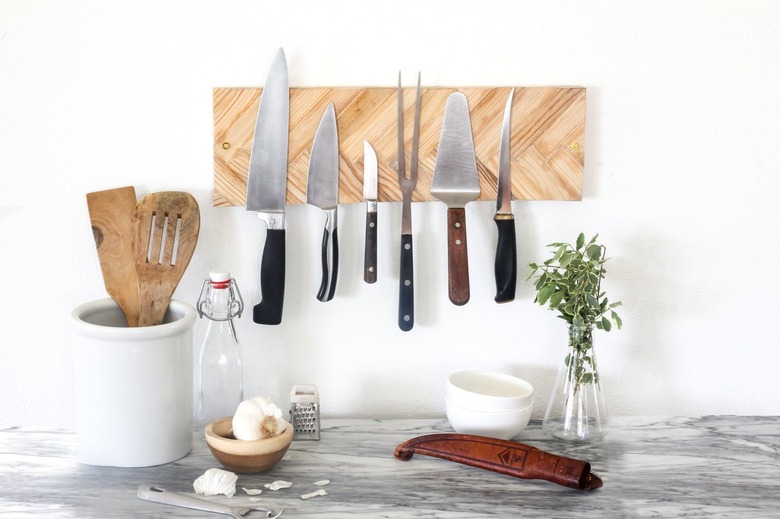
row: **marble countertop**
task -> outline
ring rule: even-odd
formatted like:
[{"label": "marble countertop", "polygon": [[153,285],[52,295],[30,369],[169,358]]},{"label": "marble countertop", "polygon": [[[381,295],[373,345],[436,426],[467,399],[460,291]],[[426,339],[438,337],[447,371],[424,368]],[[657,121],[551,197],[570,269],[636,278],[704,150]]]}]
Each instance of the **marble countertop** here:
[{"label": "marble countertop", "polygon": [[[236,505],[249,503],[249,497],[240,488],[263,488],[264,484],[280,479],[293,482],[293,487],[276,491],[264,490],[257,505],[285,509],[284,518],[411,518],[554,517],[558,518],[705,517],[780,517],[780,417],[709,416],[665,418],[613,417],[607,437],[598,444],[570,444],[547,438],[535,421],[515,440],[564,456],[588,460],[604,481],[603,488],[587,493],[542,481],[518,479],[418,454],[406,462],[393,458],[394,446],[417,435],[451,431],[446,420],[428,419],[370,420],[348,419],[323,420],[321,441],[294,441],[284,459],[268,473],[238,476],[236,496],[211,499]],[[156,467],[129,469],[80,465],[75,458],[76,438],[74,432],[8,427],[0,429],[0,518],[201,518],[224,516],[141,501],[135,496],[139,484],[147,483],[178,492],[192,493],[192,482],[210,467],[220,467],[201,438],[194,436],[192,453],[179,461]],[[328,495],[302,500],[299,495],[318,489],[312,483],[326,479],[331,483],[324,487]],[[247,517],[264,517],[256,511]]]}]

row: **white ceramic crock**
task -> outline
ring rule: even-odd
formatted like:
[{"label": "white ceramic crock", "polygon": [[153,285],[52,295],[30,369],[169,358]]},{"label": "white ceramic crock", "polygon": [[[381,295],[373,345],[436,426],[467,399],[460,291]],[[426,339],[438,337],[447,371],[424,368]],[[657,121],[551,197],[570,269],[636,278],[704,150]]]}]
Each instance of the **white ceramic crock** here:
[{"label": "white ceramic crock", "polygon": [[122,467],[139,467],[159,465],[177,460],[188,454],[192,447],[192,398],[193,392],[192,329],[196,314],[195,308],[186,303],[172,300],[163,324],[155,326],[128,328],[119,306],[109,298],[81,304],[71,312],[70,320],[73,328],[75,371],[75,394],[78,440],[78,460],[83,464]]}]

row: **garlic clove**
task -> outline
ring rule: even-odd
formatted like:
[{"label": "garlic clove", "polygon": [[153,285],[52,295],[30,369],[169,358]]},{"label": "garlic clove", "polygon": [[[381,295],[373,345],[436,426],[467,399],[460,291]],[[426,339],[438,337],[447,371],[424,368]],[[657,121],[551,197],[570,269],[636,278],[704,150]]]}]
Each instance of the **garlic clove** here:
[{"label": "garlic clove", "polygon": [[235,494],[236,490],[235,484],[238,478],[237,474],[216,468],[211,468],[193,482],[193,487],[196,493],[207,496],[211,496],[221,494],[231,497]]}]

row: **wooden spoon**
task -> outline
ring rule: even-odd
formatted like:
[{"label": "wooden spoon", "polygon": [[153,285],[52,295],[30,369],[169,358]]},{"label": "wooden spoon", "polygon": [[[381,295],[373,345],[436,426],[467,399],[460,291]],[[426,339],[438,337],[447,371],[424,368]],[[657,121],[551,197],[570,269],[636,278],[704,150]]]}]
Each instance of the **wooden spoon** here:
[{"label": "wooden spoon", "polygon": [[199,206],[194,198],[188,193],[171,191],[154,193],[147,195],[139,201],[134,210],[132,237],[140,305],[139,326],[157,325],[162,323],[171,298],[193,254],[198,237],[200,224]]},{"label": "wooden spoon", "polygon": [[133,327],[138,326],[139,305],[137,276],[131,236],[134,210],[136,203],[136,195],[133,186],[88,193],[86,196],[92,228],[105,287],[108,293],[120,307],[125,316],[128,326]]}]

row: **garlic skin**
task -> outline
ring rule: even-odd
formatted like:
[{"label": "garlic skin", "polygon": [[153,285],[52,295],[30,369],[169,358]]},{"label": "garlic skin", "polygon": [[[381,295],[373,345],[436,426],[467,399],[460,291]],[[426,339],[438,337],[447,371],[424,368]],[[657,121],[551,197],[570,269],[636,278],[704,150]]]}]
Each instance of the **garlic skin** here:
[{"label": "garlic skin", "polygon": [[282,412],[268,397],[261,396],[241,401],[232,419],[233,436],[239,440],[257,440],[275,437],[285,431],[287,423],[282,417]]},{"label": "garlic skin", "polygon": [[208,496],[223,494],[230,498],[235,494],[236,490],[235,484],[238,478],[237,474],[217,468],[212,468],[207,470],[204,474],[195,480],[193,484],[193,488],[197,494]]}]

